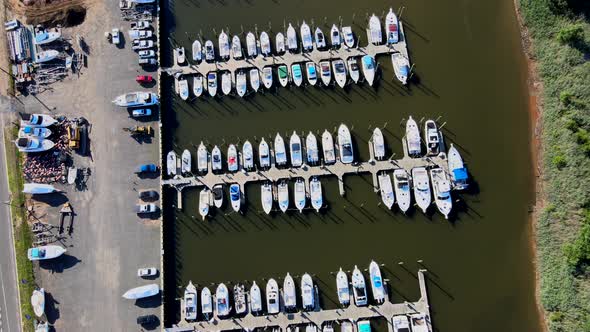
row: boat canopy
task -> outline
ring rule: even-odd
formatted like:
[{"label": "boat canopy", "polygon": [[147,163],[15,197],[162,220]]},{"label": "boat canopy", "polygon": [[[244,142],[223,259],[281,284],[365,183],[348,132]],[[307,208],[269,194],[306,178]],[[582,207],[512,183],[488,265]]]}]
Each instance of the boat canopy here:
[{"label": "boat canopy", "polygon": [[47,32],[44,32],[36,34],[35,39],[36,42],[40,42],[45,40],[48,39],[49,35]]},{"label": "boat canopy", "polygon": [[43,249],[36,248],[32,248],[30,251],[30,256],[33,258],[41,258],[45,257],[45,250]]},{"label": "boat canopy", "polygon": [[468,179],[468,175],[467,170],[466,168],[457,168],[459,169],[454,169],[453,172],[454,178],[458,181],[464,181]]},{"label": "boat canopy", "polygon": [[366,68],[372,69],[373,67],[373,61],[372,57],[368,56],[364,56],[362,59],[363,63],[368,67]]},{"label": "boat canopy", "polygon": [[358,331],[361,332],[371,332],[371,330],[370,323],[363,322],[358,325]]}]

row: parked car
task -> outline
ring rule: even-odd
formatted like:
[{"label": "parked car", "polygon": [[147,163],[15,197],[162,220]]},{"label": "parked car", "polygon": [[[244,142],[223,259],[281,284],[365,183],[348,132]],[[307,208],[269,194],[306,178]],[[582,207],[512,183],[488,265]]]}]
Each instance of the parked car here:
[{"label": "parked car", "polygon": [[139,166],[138,167],[135,172],[136,174],[149,173],[154,173],[158,171],[158,166],[154,164],[143,164]]},{"label": "parked car", "polygon": [[150,58],[146,59],[144,58],[140,58],[139,60],[139,64],[143,66],[146,65],[157,65],[157,60],[154,58]]},{"label": "parked car", "polygon": [[133,40],[132,43],[132,48],[133,50],[137,50],[153,48],[154,46],[154,42],[151,40]]},{"label": "parked car", "polygon": [[138,277],[143,278],[141,277],[146,277],[155,276],[158,272],[157,268],[153,267],[148,267],[150,268],[142,268],[138,269],[137,274]]},{"label": "parked car", "polygon": [[143,191],[139,191],[138,195],[141,200],[148,201],[154,200],[158,199],[159,195],[159,193],[155,190],[141,190]]},{"label": "parked car", "polygon": [[152,31],[148,30],[129,30],[128,33],[129,33],[129,37],[133,40],[140,39],[147,39],[152,37]]},{"label": "parked car", "polygon": [[136,81],[141,84],[150,83],[153,81],[153,77],[150,75],[139,75],[136,77]]},{"label": "parked car", "polygon": [[131,29],[135,30],[146,29],[150,28],[150,22],[149,22],[145,20],[141,20],[139,21],[131,22]]},{"label": "parked car", "polygon": [[159,319],[154,315],[144,315],[137,317],[137,324],[142,325],[146,325],[155,323]]},{"label": "parked car", "polygon": [[153,58],[157,55],[156,54],[154,50],[140,50],[138,53],[140,59],[144,59]]},{"label": "parked car", "polygon": [[118,28],[113,28],[112,31],[112,43],[116,45],[118,45],[120,42],[120,32]]},{"label": "parked car", "polygon": [[154,213],[158,211],[158,207],[156,204],[152,203],[145,203],[143,204],[137,204],[135,207],[135,211],[137,214],[141,214]]},{"label": "parked car", "polygon": [[153,115],[151,109],[136,109],[132,111],[132,117],[145,117]]}]

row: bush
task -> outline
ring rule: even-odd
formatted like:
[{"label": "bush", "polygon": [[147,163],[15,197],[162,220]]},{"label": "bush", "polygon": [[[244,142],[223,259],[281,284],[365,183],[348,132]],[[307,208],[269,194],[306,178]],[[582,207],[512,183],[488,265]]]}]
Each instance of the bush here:
[{"label": "bush", "polygon": [[571,243],[566,244],[563,249],[565,255],[569,266],[574,269],[578,269],[582,266],[580,265],[590,262],[590,212],[586,212],[586,215],[579,233],[575,240]]},{"label": "bush", "polygon": [[557,35],[557,40],[563,44],[574,45],[583,41],[584,39],[584,31],[582,26],[578,24],[570,25],[566,27],[560,29]]},{"label": "bush", "polygon": [[553,157],[552,161],[553,165],[557,167],[560,170],[566,166],[567,166],[567,161],[564,155],[557,155]]},{"label": "bush", "polygon": [[576,133],[576,139],[577,143],[582,145],[586,144],[590,141],[590,137],[588,131],[584,129],[580,128],[579,128]]},{"label": "bush", "polygon": [[552,322],[559,322],[563,320],[564,316],[565,315],[561,312],[557,311],[555,312],[551,312],[549,315],[549,320]]},{"label": "bush", "polygon": [[568,106],[572,103],[575,96],[572,93],[568,91],[562,91],[559,96],[560,101],[564,106]]}]

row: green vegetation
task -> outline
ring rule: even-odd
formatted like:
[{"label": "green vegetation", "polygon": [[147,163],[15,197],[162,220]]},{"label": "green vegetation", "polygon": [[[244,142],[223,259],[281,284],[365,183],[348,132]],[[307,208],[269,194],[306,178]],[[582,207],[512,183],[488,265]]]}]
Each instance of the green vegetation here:
[{"label": "green vegetation", "polygon": [[543,108],[541,118],[543,131],[541,139],[542,144],[543,186],[545,190],[546,206],[537,221],[537,245],[539,262],[541,302],[546,312],[547,323],[551,331],[590,331],[590,189],[590,88],[590,49],[588,39],[590,35],[590,25],[586,18],[590,16],[590,0],[518,0],[520,12],[531,39],[531,51],[542,86],[541,104]]},{"label": "green vegetation", "polygon": [[5,127],[5,143],[8,172],[8,177],[11,194],[11,212],[13,221],[15,244],[15,249],[19,282],[19,290],[21,301],[21,311],[23,331],[34,331],[33,318],[35,317],[33,309],[29,300],[35,287],[35,279],[32,262],[27,259],[27,251],[32,245],[32,237],[30,229],[26,222],[25,209],[25,198],[22,192],[24,180],[22,176],[22,157],[18,150],[12,142],[18,135],[18,126]]}]

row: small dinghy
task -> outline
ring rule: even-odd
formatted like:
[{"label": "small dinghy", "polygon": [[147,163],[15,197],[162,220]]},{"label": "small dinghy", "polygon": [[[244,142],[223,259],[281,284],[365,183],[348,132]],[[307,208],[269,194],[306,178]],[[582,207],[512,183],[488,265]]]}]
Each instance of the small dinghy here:
[{"label": "small dinghy", "polygon": [[319,27],[316,27],[315,34],[314,32],[315,38],[316,49],[321,50],[319,49],[324,49],[326,46],[326,41],[325,36],[322,31]]},{"label": "small dinghy", "polygon": [[48,138],[52,133],[51,129],[40,127],[25,126],[20,128],[18,133],[18,137],[30,137],[43,139]]},{"label": "small dinghy", "polygon": [[330,62],[328,61],[321,61],[319,62],[320,70],[320,77],[324,85],[327,86],[330,84],[331,80],[331,73]]},{"label": "small dinghy", "polygon": [[448,164],[452,182],[454,189],[458,190],[462,190],[467,189],[468,185],[468,174],[467,170],[464,165],[463,160],[458,150],[457,150],[452,143],[448,152]]},{"label": "small dinghy", "polygon": [[410,115],[406,124],[406,132],[405,136],[408,153],[411,157],[417,157],[421,155],[421,142],[419,130],[417,124],[413,118]]},{"label": "small dinghy", "polygon": [[188,81],[185,77],[181,77],[177,79],[178,87],[178,93],[182,100],[187,100],[189,96],[189,90]]},{"label": "small dinghy", "polygon": [[310,187],[311,203],[313,208],[318,212],[319,212],[323,205],[323,199],[321,182],[319,181],[317,177],[313,177],[310,182]]},{"label": "small dinghy", "polygon": [[284,53],[285,53],[285,38],[283,34],[284,33],[279,32],[278,34],[277,32],[275,39],[275,43],[276,53],[280,55]]},{"label": "small dinghy", "polygon": [[386,294],[381,273],[379,266],[375,261],[371,261],[369,268],[370,278],[373,297],[378,304],[382,304],[385,300]]},{"label": "small dinghy", "polygon": [[196,320],[197,316],[197,292],[196,288],[190,280],[189,283],[186,287],[184,294],[184,304],[185,320],[189,321]]},{"label": "small dinghy", "polygon": [[268,66],[262,68],[262,82],[266,89],[270,89],[271,88],[273,84],[273,80],[272,67]]},{"label": "small dinghy", "polygon": [[291,164],[294,167],[299,167],[303,164],[302,151],[301,138],[296,134],[295,130],[290,138],[290,142],[289,144],[290,148],[290,152]]},{"label": "small dinghy", "polygon": [[339,301],[342,306],[348,306],[350,303],[350,290],[349,286],[348,277],[346,273],[340,268],[337,274],[336,279],[337,292]]},{"label": "small dinghy", "polygon": [[354,154],[350,131],[345,124],[341,124],[338,129],[338,142],[340,159],[342,163],[347,164],[354,162]]},{"label": "small dinghy", "polygon": [[358,82],[360,78],[360,72],[358,64],[356,57],[349,57],[347,61],[348,69],[349,74],[354,83],[358,83]]},{"label": "small dinghy", "polygon": [[211,292],[208,287],[204,287],[201,292],[201,309],[202,313],[206,320],[208,320],[212,317],[213,313],[213,308]]},{"label": "small dinghy", "polygon": [[260,35],[260,45],[261,53],[265,56],[267,56],[271,54],[271,46],[270,39],[268,35],[264,30]]},{"label": "small dinghy", "polygon": [[271,212],[272,208],[273,200],[272,185],[268,182],[266,182],[262,184],[261,189],[261,201],[264,212],[268,215]]},{"label": "small dinghy", "polygon": [[221,151],[218,146],[215,146],[212,151],[211,160],[212,166],[212,170],[214,171],[218,171],[222,170],[222,156]]},{"label": "small dinghy", "polygon": [[370,86],[372,86],[374,82],[375,74],[375,61],[373,57],[369,55],[364,55],[361,60],[363,75]]},{"label": "small dinghy", "polygon": [[277,69],[277,71],[279,82],[282,85],[280,86],[286,87],[288,83],[289,77],[288,70],[286,65],[279,65]]},{"label": "small dinghy", "polygon": [[355,264],[355,266],[352,275],[352,285],[354,298],[356,306],[363,306],[367,305],[367,294],[365,281],[364,277],[361,272]]},{"label": "small dinghy", "polygon": [[263,137],[261,141],[259,144],[259,148],[258,152],[259,156],[259,161],[260,167],[265,168],[270,167],[270,150],[267,142],[266,142]]},{"label": "small dinghy", "polygon": [[227,160],[228,170],[231,172],[236,172],[238,169],[238,163],[237,150],[234,144],[230,144],[228,148],[227,156]]},{"label": "small dinghy", "polygon": [[392,208],[395,201],[395,197],[394,192],[389,174],[384,172],[378,176],[379,188],[382,201],[387,208],[390,209]]},{"label": "small dinghy", "polygon": [[299,63],[295,63],[291,65],[291,76],[294,84],[299,87],[302,83],[303,81],[303,77],[302,73],[301,66]]},{"label": "small dinghy", "polygon": [[230,48],[228,39],[228,35],[222,30],[218,38],[218,42],[220,57],[223,59],[229,59],[230,55]]},{"label": "small dinghy", "polygon": [[242,48],[241,46],[241,42],[239,36],[235,35],[232,38],[232,45],[231,49],[232,55],[234,59],[241,59],[243,56]]},{"label": "small dinghy", "polygon": [[285,147],[284,141],[281,135],[277,133],[274,143],[275,161],[275,162],[278,166],[282,166],[286,164],[287,162],[286,148]]},{"label": "small dinghy", "polygon": [[260,74],[258,69],[257,68],[253,68],[249,70],[250,81],[250,85],[252,89],[257,93],[260,87]]},{"label": "small dinghy", "polygon": [[215,58],[214,44],[213,43],[211,40],[207,40],[205,43],[205,59],[207,62],[211,62],[216,59]]},{"label": "small dinghy", "polygon": [[291,311],[296,309],[296,293],[295,284],[293,279],[288,272],[284,280],[283,287],[283,300],[286,311]]},{"label": "small dinghy", "polygon": [[319,152],[317,140],[315,135],[310,131],[307,136],[306,139],[306,157],[307,163],[311,165],[316,164],[319,160]]},{"label": "small dinghy", "polygon": [[450,190],[451,190],[449,181],[448,180],[446,174],[443,169],[439,168],[435,168],[430,170],[430,176],[434,194],[435,200],[436,205],[438,209],[445,217],[447,220],[452,208],[452,202]]},{"label": "small dinghy", "polygon": [[177,173],[177,156],[175,152],[174,151],[170,151],[167,155],[167,175],[170,176],[175,176]]},{"label": "small dinghy", "polygon": [[233,184],[231,185],[230,186],[230,199],[232,207],[235,212],[239,212],[241,207],[242,201],[242,195],[239,184]]},{"label": "small dinghy", "polygon": [[380,160],[384,158],[385,154],[385,147],[384,138],[382,132],[379,128],[375,128],[373,132],[372,139],[372,145],[374,153],[374,157],[378,160]]},{"label": "small dinghy", "polygon": [[331,28],[331,34],[330,32],[331,42],[331,46],[334,48],[339,48],[341,44],[341,37],[340,32],[338,28],[334,23]]},{"label": "small dinghy", "polygon": [[315,307],[315,301],[314,286],[312,277],[306,272],[302,277],[301,282],[302,304],[304,310],[313,310]]},{"label": "small dinghy", "polygon": [[306,203],[306,199],[307,195],[306,194],[305,183],[302,178],[298,178],[295,183],[294,188],[294,198],[296,207],[301,213],[305,207]]},{"label": "small dinghy", "polygon": [[381,24],[378,17],[374,14],[370,18],[369,22],[370,34],[370,42],[373,44],[378,45],[382,43],[382,35]]},{"label": "small dinghy", "polygon": [[209,208],[210,204],[211,196],[210,192],[208,188],[205,188],[201,190],[199,197],[199,213],[204,221],[209,212]]},{"label": "small dinghy", "polygon": [[221,208],[223,205],[223,185],[221,184],[215,184],[212,189],[212,193],[214,204],[216,208]]},{"label": "small dinghy", "polygon": [[324,162],[326,164],[332,164],[336,162],[336,160],[334,148],[334,144],[332,136],[326,129],[322,135],[322,143]]},{"label": "small dinghy", "polygon": [[317,82],[318,77],[317,76],[317,67],[315,63],[311,61],[310,61],[306,63],[306,68],[307,80],[310,85],[314,86]]},{"label": "small dinghy", "polygon": [[426,120],[424,127],[424,141],[426,142],[427,150],[427,154],[433,156],[437,156],[441,151],[440,141],[441,142],[440,136],[441,136],[436,124],[433,120]]},{"label": "small dinghy", "polygon": [[191,164],[191,154],[189,150],[185,149],[182,154],[181,157],[181,170],[183,174],[187,174],[191,173],[192,169]]},{"label": "small dinghy", "polygon": [[239,70],[236,75],[236,89],[238,96],[242,97],[246,94],[247,88],[246,73],[241,70]]},{"label": "small dinghy", "polygon": [[311,33],[309,25],[304,21],[303,22],[300,28],[300,32],[302,40],[303,51],[311,51],[313,48],[313,42]]},{"label": "small dinghy", "polygon": [[200,97],[202,95],[203,91],[203,76],[199,74],[198,74],[193,77],[193,93],[196,97]]},{"label": "small dinghy", "polygon": [[391,7],[385,19],[386,39],[387,43],[389,44],[393,44],[398,42],[399,40],[399,32],[398,21],[397,17],[393,11]]},{"label": "small dinghy", "polygon": [[[21,113],[21,119],[20,123],[21,127],[27,126],[34,127],[48,127],[53,125],[57,123],[55,119],[49,115],[41,114],[35,114]],[[131,93],[130,95],[135,95],[128,98],[130,99],[138,93]],[[124,100],[126,100],[127,95],[122,95]],[[142,106],[144,105],[136,105],[138,106]],[[116,99],[118,100],[121,96]]]},{"label": "small dinghy", "polygon": [[195,40],[192,45],[192,57],[193,61],[200,62],[202,59],[202,46],[200,41],[199,40]]},{"label": "small dinghy", "polygon": [[287,46],[289,51],[293,53],[295,53],[298,49],[298,44],[297,35],[295,30],[293,26],[289,22],[289,26],[287,30]]},{"label": "small dinghy", "polygon": [[229,292],[227,286],[223,283],[218,285],[216,290],[215,301],[215,305],[216,313],[218,317],[224,317],[228,316],[230,312],[229,297]]},{"label": "small dinghy", "polygon": [[180,48],[176,48],[175,51],[176,56],[177,64],[180,65],[184,64],[186,62],[186,58],[185,51],[184,47],[178,47]]},{"label": "small dinghy", "polygon": [[217,84],[218,86],[217,77],[217,73],[215,72],[209,72],[207,76],[207,90],[211,97],[215,97],[216,93],[217,93]]},{"label": "small dinghy", "polygon": [[247,43],[247,53],[248,57],[254,58],[258,55],[257,52],[256,38],[252,32],[248,32],[246,39]]},{"label": "small dinghy", "polygon": [[247,308],[246,301],[245,286],[241,284],[236,284],[233,289],[234,297],[235,311],[237,315],[241,315],[245,313],[246,313]]},{"label": "small dinghy", "polygon": [[199,145],[197,152],[197,165],[198,171],[202,173],[207,172],[208,168],[208,153],[207,149],[203,143],[202,141]]},{"label": "small dinghy", "polygon": [[425,214],[430,205],[432,197],[430,186],[429,177],[426,168],[422,167],[412,168],[412,175],[414,196],[417,204]]},{"label": "small dinghy", "polygon": [[409,177],[407,173],[404,169],[396,169],[393,174],[395,195],[397,196],[397,202],[399,207],[402,212],[406,213],[409,208],[411,204],[411,199],[410,188]]},{"label": "small dinghy", "polygon": [[51,61],[57,58],[59,54],[59,51],[53,50],[45,50],[47,51],[42,51],[35,54],[34,62],[37,63],[43,63]]},{"label": "small dinghy", "polygon": [[221,85],[222,91],[224,95],[228,95],[231,93],[232,85],[231,73],[228,71],[223,71],[221,75]]},{"label": "small dinghy", "polygon": [[254,157],[252,144],[248,141],[246,141],[243,146],[242,149],[243,168],[247,170],[250,170],[254,168]]},{"label": "small dinghy", "polygon": [[32,293],[31,300],[31,304],[33,308],[34,312],[37,317],[39,317],[43,316],[45,307],[45,292],[43,288],[39,288],[41,289],[35,289]]},{"label": "small dinghy", "polygon": [[23,185],[23,190],[22,192],[26,194],[48,194],[56,192],[60,191],[53,187],[55,186],[49,184],[33,183],[27,183]]},{"label": "small dinghy", "polygon": [[337,59],[333,61],[332,60],[332,65],[336,82],[342,89],[346,85],[347,79],[346,66],[343,60],[341,59]]},{"label": "small dinghy", "polygon": [[410,67],[408,59],[400,53],[393,53],[391,56],[393,66],[396,77],[404,86],[405,84],[406,86],[410,71]]},{"label": "small dinghy", "polygon": [[255,281],[254,281],[250,289],[250,294],[249,298],[250,302],[250,308],[251,312],[255,315],[260,313],[262,310],[262,300],[261,291],[259,287],[256,283]]},{"label": "small dinghy", "polygon": [[281,180],[277,186],[278,198],[279,208],[280,208],[282,212],[286,212],[289,206],[289,194],[287,182],[285,180]]},{"label": "small dinghy", "polygon": [[159,284],[148,284],[150,285],[146,285],[134,288],[129,290],[123,294],[123,298],[127,299],[134,300],[145,298],[157,295],[160,293],[160,289],[158,285]]},{"label": "small dinghy", "polygon": [[355,43],[354,35],[350,26],[346,26],[342,28],[342,33],[344,38],[344,42],[346,46],[350,48],[354,47]]},{"label": "small dinghy", "polygon": [[279,292],[278,285],[275,279],[272,278],[268,280],[266,287],[266,292],[267,308],[268,314],[275,314],[279,313]]},{"label": "small dinghy", "polygon": [[27,256],[30,261],[35,261],[53,259],[59,257],[65,253],[66,249],[60,246],[56,245],[48,245],[44,246],[41,246],[28,249]]}]

